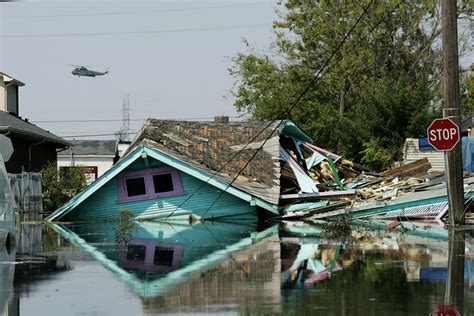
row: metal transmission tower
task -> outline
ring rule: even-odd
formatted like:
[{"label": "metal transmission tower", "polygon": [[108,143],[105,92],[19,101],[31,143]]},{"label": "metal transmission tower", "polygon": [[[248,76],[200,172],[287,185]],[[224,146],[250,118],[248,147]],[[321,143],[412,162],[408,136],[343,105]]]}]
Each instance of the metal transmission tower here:
[{"label": "metal transmission tower", "polygon": [[124,141],[129,141],[130,139],[130,115],[129,98],[129,94],[126,94],[123,99],[122,116],[122,127],[118,134],[119,140]]}]

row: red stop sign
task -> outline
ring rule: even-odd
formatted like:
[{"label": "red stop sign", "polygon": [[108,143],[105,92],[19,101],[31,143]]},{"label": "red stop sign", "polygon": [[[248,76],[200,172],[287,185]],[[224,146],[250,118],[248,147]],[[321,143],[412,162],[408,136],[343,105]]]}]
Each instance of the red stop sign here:
[{"label": "red stop sign", "polygon": [[455,145],[459,142],[460,137],[459,128],[451,119],[447,118],[443,118],[439,119],[435,119],[427,129],[428,141],[433,147],[439,151],[449,151],[453,149]]}]

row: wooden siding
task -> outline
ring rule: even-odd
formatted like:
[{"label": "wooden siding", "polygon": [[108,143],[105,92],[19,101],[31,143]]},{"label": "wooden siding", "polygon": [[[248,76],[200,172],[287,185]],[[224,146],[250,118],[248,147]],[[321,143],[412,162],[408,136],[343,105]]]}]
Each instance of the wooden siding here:
[{"label": "wooden siding", "polygon": [[[222,191],[211,185],[207,184],[200,188],[204,182],[182,172],[178,172],[184,189],[185,194],[180,196],[166,197],[140,201],[127,202],[119,203],[118,180],[118,175],[95,192],[87,199],[68,214],[61,220],[66,221],[70,220],[81,221],[107,219],[112,219],[118,216],[120,209],[128,209],[132,211],[135,216],[145,216],[150,213],[159,214],[166,217],[190,196],[193,192],[200,189],[173,214],[173,218],[185,216],[187,218],[191,214],[197,217],[202,217],[208,208],[215,200]],[[225,216],[248,215],[253,218],[256,214],[256,208],[248,203],[228,193],[223,193],[218,201],[205,215],[206,218],[216,218]],[[122,172],[141,170],[147,167],[152,168],[165,166],[166,165],[151,158],[137,160]]]},{"label": "wooden siding", "polygon": [[407,138],[403,147],[403,152],[402,150],[403,158],[403,163],[407,164],[426,157],[430,162],[432,167],[431,167],[430,171],[445,171],[444,154],[445,153],[434,150],[420,151],[419,146],[419,142],[417,138]]}]

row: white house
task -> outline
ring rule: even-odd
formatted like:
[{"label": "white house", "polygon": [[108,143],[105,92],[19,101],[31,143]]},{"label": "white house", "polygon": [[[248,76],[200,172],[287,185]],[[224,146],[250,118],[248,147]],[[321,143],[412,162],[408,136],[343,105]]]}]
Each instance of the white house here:
[{"label": "white house", "polygon": [[117,142],[116,140],[73,140],[70,148],[57,153],[57,160],[58,168],[77,167],[77,166],[84,167],[89,184],[99,177],[113,166],[118,153]]}]

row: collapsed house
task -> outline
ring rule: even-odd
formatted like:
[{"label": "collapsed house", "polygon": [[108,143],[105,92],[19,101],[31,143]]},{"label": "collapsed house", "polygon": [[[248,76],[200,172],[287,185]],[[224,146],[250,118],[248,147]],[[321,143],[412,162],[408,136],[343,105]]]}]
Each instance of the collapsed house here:
[{"label": "collapsed house", "polygon": [[148,119],[123,157],[116,165],[74,198],[52,214],[46,219],[52,221],[78,221],[116,218],[122,208],[130,210],[137,219],[151,219],[189,217],[196,219],[255,216],[256,214],[278,216],[283,211],[280,203],[281,183],[286,181],[281,179],[282,170],[292,170],[296,178],[287,180],[295,186],[286,193],[301,192],[312,193],[318,190],[314,182],[299,169],[299,165],[293,157],[294,151],[283,146],[296,146],[300,143],[310,143],[311,139],[291,121],[279,121],[271,123],[252,122],[211,123]]},{"label": "collapsed house", "polygon": [[[446,214],[447,198],[442,172],[428,172],[431,164],[425,159],[378,174],[370,172],[351,162],[314,144],[309,136],[291,121],[213,123],[148,119],[123,157],[116,165],[75,197],[48,217],[49,221],[86,221],[116,218],[122,209],[128,209],[136,220],[171,219],[184,218],[194,220],[231,218],[245,218],[258,216],[276,216],[286,219],[298,218],[327,219],[343,215],[350,211],[358,218],[386,214],[386,218],[394,219],[410,213],[413,218],[419,213],[424,216],[423,206],[429,206],[430,216],[439,220]],[[471,182],[467,178],[466,198],[472,197]],[[422,208],[418,213],[411,208]]]}]

